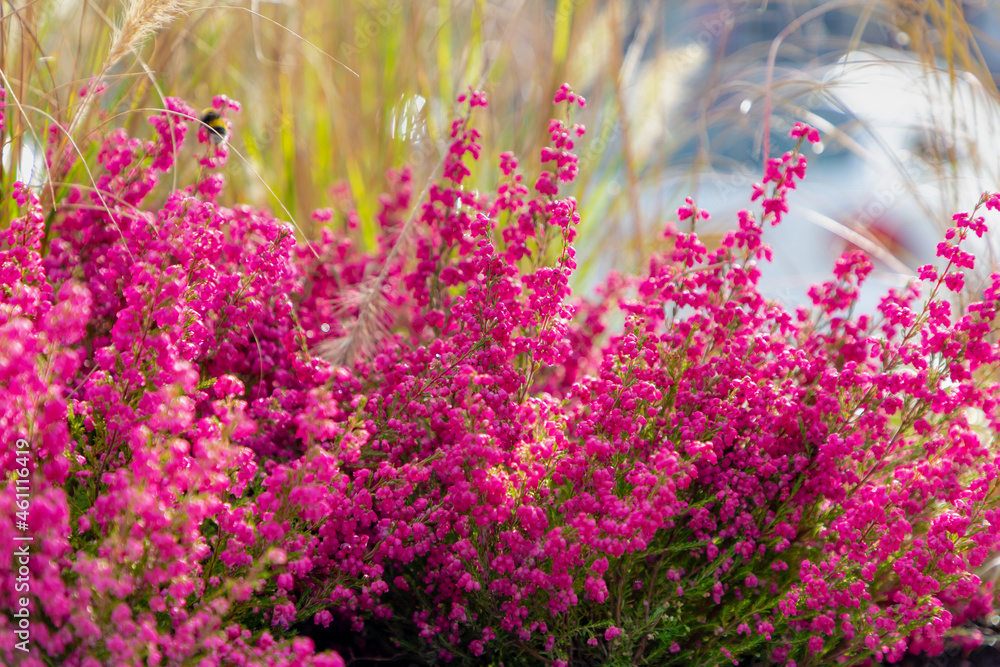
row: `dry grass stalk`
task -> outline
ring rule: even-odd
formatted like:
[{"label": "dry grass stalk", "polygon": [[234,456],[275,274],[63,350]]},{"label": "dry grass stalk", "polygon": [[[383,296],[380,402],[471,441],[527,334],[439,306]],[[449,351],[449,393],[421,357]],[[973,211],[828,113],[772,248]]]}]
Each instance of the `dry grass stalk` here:
[{"label": "dry grass stalk", "polygon": [[379,275],[367,286],[344,301],[343,306],[349,306],[352,302],[357,304],[357,318],[347,326],[347,334],[340,338],[321,342],[315,349],[316,355],[335,365],[342,366],[352,366],[358,353],[372,349],[385,332],[382,324],[387,304],[383,291],[383,287],[391,268],[397,261],[426,199],[429,189],[434,177],[441,169],[447,154],[442,154],[427,180],[396,240],[395,244],[387,256]]},{"label": "dry grass stalk", "polygon": [[122,21],[115,28],[109,53],[102,68],[105,73],[123,56],[135,48],[144,40],[152,34],[170,23],[192,6],[191,0],[128,0]]},{"label": "dry grass stalk", "polygon": [[359,354],[368,354],[387,332],[384,324],[387,301],[381,288],[384,280],[380,277],[362,290],[350,292],[343,299],[341,305],[343,309],[353,310],[352,305],[356,306],[357,316],[347,327],[346,335],[340,338],[326,340],[318,344],[314,351],[317,356],[337,366],[351,366]]},{"label": "dry grass stalk", "polygon": [[[158,30],[169,24],[194,4],[191,0],[127,0],[123,18],[114,28],[109,53],[100,70],[97,80],[103,80],[113,65],[126,54],[134,50],[145,39]],[[94,101],[94,92],[98,86],[90,86],[86,95],[70,122],[63,144],[60,148],[59,153],[65,148],[66,140],[71,137],[87,118]]]}]

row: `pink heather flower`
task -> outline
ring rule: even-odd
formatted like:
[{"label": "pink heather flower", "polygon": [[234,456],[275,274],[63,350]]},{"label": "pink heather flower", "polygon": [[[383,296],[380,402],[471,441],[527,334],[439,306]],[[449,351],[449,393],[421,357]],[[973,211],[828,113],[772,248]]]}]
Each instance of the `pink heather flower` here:
[{"label": "pink heather flower", "polygon": [[311,215],[311,218],[316,221],[322,223],[328,223],[334,218],[334,210],[331,208],[316,209]]},{"label": "pink heather flower", "polygon": [[957,293],[961,293],[964,289],[965,285],[964,280],[964,273],[956,271],[954,272],[950,272],[944,276],[944,285],[950,290]]},{"label": "pink heather flower", "polygon": [[606,641],[610,641],[621,634],[621,630],[615,626],[610,626],[605,632],[604,637]]},{"label": "pink heather flower", "polygon": [[807,141],[814,144],[821,141],[819,132],[814,128],[806,124],[800,122],[796,122],[789,134],[790,137],[795,138],[806,138]]},{"label": "pink heather flower", "polygon": [[706,220],[710,218],[709,213],[696,207],[692,198],[688,197],[685,200],[685,204],[678,208],[677,213],[678,218],[681,222],[692,217],[698,218]]},{"label": "pink heather flower", "polygon": [[564,101],[571,105],[576,104],[582,108],[586,106],[586,100],[581,96],[573,92],[569,84],[564,83],[559,88],[553,99],[553,103],[557,104]]},{"label": "pink heather flower", "polygon": [[212,98],[212,107],[218,110],[228,109],[234,112],[238,113],[241,111],[242,107],[241,103],[228,97],[229,96],[223,94],[221,95],[217,95]]},{"label": "pink heather flower", "polygon": [[928,265],[924,265],[918,268],[918,276],[921,280],[933,282],[937,280],[938,276],[937,268],[929,264]]},{"label": "pink heather flower", "polygon": [[512,152],[503,152],[500,156],[500,166],[502,173],[506,176],[511,176],[516,170],[519,162]]},{"label": "pink heather flower", "polygon": [[217,381],[214,387],[215,395],[220,398],[243,395],[245,391],[243,383],[235,376],[228,374],[220,377]]},{"label": "pink heather flower", "polygon": [[470,108],[474,108],[478,106],[485,107],[488,105],[487,99],[485,93],[473,90],[470,86],[469,90],[469,94],[461,94],[458,98],[458,102],[461,103],[468,101]]},{"label": "pink heather flower", "polygon": [[314,667],[345,667],[345,663],[341,657],[335,652],[329,653],[318,654],[313,660]]}]

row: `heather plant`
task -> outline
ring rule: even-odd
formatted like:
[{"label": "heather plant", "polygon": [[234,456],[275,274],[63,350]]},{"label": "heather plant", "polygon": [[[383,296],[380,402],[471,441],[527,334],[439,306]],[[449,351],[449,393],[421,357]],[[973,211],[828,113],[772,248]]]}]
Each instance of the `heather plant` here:
[{"label": "heather plant", "polygon": [[[202,126],[194,158],[184,147],[197,115],[184,101],[169,98],[147,141],[110,128],[100,139],[92,187],[74,187],[46,210],[35,191],[19,183],[10,194],[20,213],[3,229],[0,365],[3,452],[0,579],[0,656],[8,664],[343,664],[299,634],[304,624],[348,629],[360,638],[423,661],[571,664],[856,664],[941,648],[969,619],[991,612],[994,593],[974,572],[997,545],[994,366],[1000,353],[992,340],[1000,276],[989,278],[980,301],[953,315],[950,298],[976,263],[966,244],[987,231],[979,209],[1000,207],[1000,196],[986,195],[971,213],[958,215],[939,249],[940,265],[921,268],[921,284],[885,296],[875,314],[854,314],[859,287],[873,267],[860,253],[842,257],[831,281],[808,292],[813,307],[787,312],[759,296],[757,263],[771,258],[761,232],[788,213],[788,195],[806,172],[800,145],[820,140],[815,129],[795,126],[796,149],[770,161],[735,229],[712,251],[697,238],[697,224],[709,216],[689,200],[666,235],[673,249],[653,256],[639,276],[613,276],[591,302],[572,298],[578,203],[562,193],[577,175],[576,143],[585,130],[572,119],[585,100],[563,85],[536,175],[530,178],[512,153],[499,157],[500,181],[491,193],[467,187],[484,151],[474,120],[488,105],[482,92],[462,94],[442,171],[416,201],[410,170],[393,171],[380,209],[378,246],[365,253],[351,228],[298,244],[289,225],[263,209],[219,204],[228,146],[211,144]],[[157,198],[157,183],[182,158],[201,163],[194,180]],[[240,105],[220,95],[213,105],[237,114]],[[28,609],[30,633],[14,610]]]},{"label": "heather plant", "polygon": [[[989,610],[990,599],[973,573],[997,539],[989,521],[994,460],[986,443],[993,426],[993,388],[978,381],[989,369],[989,300],[953,322],[941,290],[962,291],[961,269],[974,268],[960,241],[985,231],[981,217],[960,215],[939,253],[948,265],[920,271],[932,290],[921,308],[916,287],[884,298],[877,317],[849,315],[870,265],[861,255],[848,255],[837,265],[834,280],[809,292],[815,308],[790,314],[759,297],[755,262],[770,255],[761,238],[762,223],[779,223],[806,160],[795,151],[772,161],[752,197],[762,201],[761,221],[745,210],[719,249],[710,253],[693,234],[670,232],[676,249],[652,260],[646,277],[613,280],[604,302],[581,308],[574,325],[566,282],[573,201],[559,199],[552,185],[573,176],[563,123],[553,122],[552,146],[542,157],[560,166],[536,179],[533,199],[508,155],[501,166],[509,178],[490,204],[460,190],[437,190],[422,217],[432,225],[416,251],[419,266],[401,280],[417,307],[409,335],[430,327],[430,337],[407,345],[398,337],[353,369],[358,386],[349,406],[364,404],[365,423],[354,417],[337,437],[361,461],[362,505],[380,561],[384,606],[366,591],[340,608],[357,628],[364,620],[355,610],[370,608],[396,642],[432,661],[460,656],[568,662],[712,664],[754,656],[778,663],[824,664],[901,657],[906,649],[937,651],[951,626]],[[600,314],[616,305],[626,316],[625,329],[592,355]],[[693,223],[708,216],[689,203],[678,214]],[[797,125],[792,136],[818,142],[816,131]],[[510,223],[493,234],[497,212]],[[457,140],[452,154],[470,150]]]}]

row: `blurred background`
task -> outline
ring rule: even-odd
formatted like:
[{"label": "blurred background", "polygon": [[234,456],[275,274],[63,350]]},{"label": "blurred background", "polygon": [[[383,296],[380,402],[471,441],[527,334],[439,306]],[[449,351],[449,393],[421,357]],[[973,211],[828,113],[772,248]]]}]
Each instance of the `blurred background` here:
[{"label": "blurred background", "polygon": [[[0,67],[8,93],[3,165],[4,192],[15,177],[43,187],[90,178],[80,166],[50,179],[40,146],[52,132],[68,132],[83,157],[95,155],[90,133],[119,123],[139,137],[151,134],[148,118],[164,106],[163,96],[180,96],[199,110],[221,93],[242,103],[242,112],[226,115],[234,131],[223,204],[251,203],[293,218],[307,238],[320,233],[311,211],[332,206],[334,229],[344,229],[348,212],[357,210],[362,244],[376,239],[375,214],[389,168],[412,167],[418,191],[443,152],[456,96],[471,85],[488,91],[490,110],[477,116],[486,154],[470,187],[495,188],[498,153],[513,149],[531,173],[546,137],[553,92],[564,81],[588,98],[588,107],[575,118],[589,129],[578,146],[582,173],[572,192],[581,203],[579,289],[589,290],[611,270],[636,271],[663,242],[661,233],[686,195],[714,216],[698,230],[712,245],[735,221],[735,210],[749,206],[750,185],[761,178],[763,160],[792,147],[786,132],[799,119],[821,129],[824,145],[809,153],[810,175],[791,199],[792,215],[766,235],[775,248],[775,263],[764,270],[765,295],[790,304],[802,302],[807,285],[827,279],[837,255],[856,246],[877,261],[867,305],[888,286],[904,286],[919,265],[934,260],[934,248],[954,212],[972,210],[983,191],[1000,189],[997,72],[1000,67],[1000,14],[993,0],[726,1],[524,0],[253,0],[216,4],[154,0],[29,0],[0,4]],[[193,147],[179,159],[177,183],[187,183],[197,169]],[[979,246],[982,271],[995,267],[996,234]],[[97,80],[109,87],[94,109],[81,91]]]}]

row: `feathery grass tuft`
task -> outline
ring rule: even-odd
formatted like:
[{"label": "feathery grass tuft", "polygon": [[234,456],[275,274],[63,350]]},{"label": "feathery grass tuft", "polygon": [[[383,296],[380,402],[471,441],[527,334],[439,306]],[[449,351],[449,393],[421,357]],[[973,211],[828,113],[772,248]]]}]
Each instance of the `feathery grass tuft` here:
[{"label": "feathery grass tuft", "polygon": [[195,3],[190,0],[128,0],[121,22],[115,26],[111,45],[102,69],[105,73],[126,54],[136,48],[148,37],[174,21]]}]

